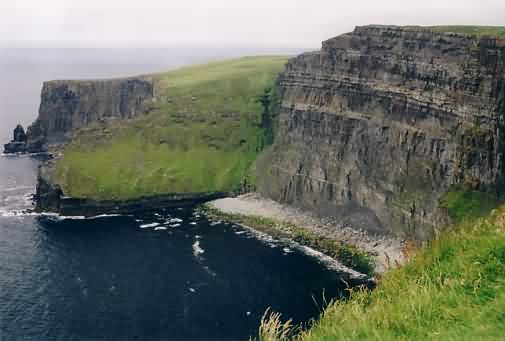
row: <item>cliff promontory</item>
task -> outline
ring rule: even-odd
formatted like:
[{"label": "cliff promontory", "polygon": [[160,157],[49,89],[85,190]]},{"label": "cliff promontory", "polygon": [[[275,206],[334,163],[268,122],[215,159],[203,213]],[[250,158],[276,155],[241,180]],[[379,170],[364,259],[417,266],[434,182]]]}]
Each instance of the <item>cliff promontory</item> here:
[{"label": "cliff promontory", "polygon": [[366,26],[357,28],[352,32],[324,41],[320,51],[303,54],[291,60],[279,81],[278,91],[281,97],[278,134],[272,151],[259,162],[259,180],[261,193],[278,201],[311,210],[322,216],[334,215],[353,220],[366,218],[369,227],[422,239],[431,236],[444,216],[440,201],[449,189],[460,186],[470,190],[494,191],[501,188],[504,181],[505,39],[436,32],[430,29],[388,26]]},{"label": "cliff promontory", "polygon": [[285,57],[271,56],[267,57],[249,57],[195,66],[144,77],[116,80],[70,81],[52,81],[44,84],[38,120],[28,129],[28,144],[36,143],[46,148],[57,146],[54,160],[40,171],[39,188],[36,197],[38,210],[49,210],[75,214],[86,214],[137,210],[141,207],[165,206],[175,203],[221,197],[235,191],[248,188],[250,167],[272,135],[270,108],[274,95],[272,89],[287,60]]},{"label": "cliff promontory", "polygon": [[27,151],[34,152],[46,150],[48,145],[65,143],[78,130],[102,119],[122,119],[131,118],[144,112],[144,103],[152,98],[154,94],[153,82],[144,78],[126,78],[124,79],[71,81],[50,81],[43,84],[38,119],[27,129]]}]

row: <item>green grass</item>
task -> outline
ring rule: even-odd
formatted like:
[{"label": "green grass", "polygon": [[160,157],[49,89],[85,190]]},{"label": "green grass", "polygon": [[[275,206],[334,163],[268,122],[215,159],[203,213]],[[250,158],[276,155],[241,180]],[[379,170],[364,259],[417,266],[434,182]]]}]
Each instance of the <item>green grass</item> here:
[{"label": "green grass", "polygon": [[[471,208],[468,216],[460,216],[460,223],[451,230],[444,233],[429,245],[412,255],[411,261],[402,267],[387,272],[375,290],[355,290],[349,300],[332,302],[325,310],[321,317],[309,329],[286,331],[285,325],[280,323],[277,315],[271,321],[265,317],[260,334],[260,340],[268,341],[293,339],[306,341],[345,340],[502,340],[505,321],[505,205],[489,213],[485,218],[472,218],[474,212],[482,212],[480,208]],[[468,197],[467,209],[473,204],[481,207],[473,194]],[[460,197],[458,207],[463,207],[462,203],[465,199]],[[290,337],[278,337],[281,333]]]},{"label": "green grass", "polygon": [[265,233],[275,238],[292,240],[302,245],[307,246],[340,261],[343,265],[370,276],[373,274],[375,267],[374,262],[371,256],[355,247],[342,242],[321,236],[307,229],[285,222],[257,216],[224,213],[207,205],[202,207],[206,215],[217,218],[227,220],[250,227],[254,229]]},{"label": "green grass", "polygon": [[496,206],[498,198],[493,194],[475,191],[455,190],[447,192],[441,201],[441,206],[447,209],[448,216],[455,222],[458,223],[466,219],[473,219],[485,216]]},{"label": "green grass", "polygon": [[505,37],[505,26],[484,26],[456,25],[450,26],[434,26],[430,27],[433,31],[438,32],[445,32],[465,34],[479,36],[484,36]]},{"label": "green grass", "polygon": [[136,119],[127,121],[113,121],[103,125],[96,124],[82,131],[64,151],[64,156],[57,163],[53,181],[61,185],[65,194],[75,197],[98,199],[130,199],[146,196],[167,193],[226,191],[237,189],[262,148],[265,132],[261,125],[261,114],[263,109],[257,98],[273,86],[278,75],[283,69],[286,57],[267,57],[249,57],[189,67],[167,73],[149,76],[155,83],[156,100],[148,103],[149,114]]}]

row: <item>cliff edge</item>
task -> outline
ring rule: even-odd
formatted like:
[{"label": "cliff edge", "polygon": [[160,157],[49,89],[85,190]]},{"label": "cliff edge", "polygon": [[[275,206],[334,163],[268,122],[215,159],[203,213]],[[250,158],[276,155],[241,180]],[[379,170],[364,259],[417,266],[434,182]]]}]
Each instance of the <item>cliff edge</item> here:
[{"label": "cliff edge", "polygon": [[505,81],[505,39],[436,32],[420,27],[372,26],[357,27],[353,32],[324,41],[320,51],[303,54],[290,60],[279,80],[278,91],[280,95],[279,132],[271,152],[258,161],[259,190],[262,194],[275,200],[311,210],[321,216],[338,216],[352,220],[366,218],[371,229],[422,239],[430,238],[444,222],[445,212],[441,209],[439,200],[451,187],[460,186],[474,190],[493,191],[501,189],[504,179],[503,153],[504,149]]},{"label": "cliff edge", "polygon": [[74,133],[90,124],[100,120],[132,118],[144,112],[145,108],[144,103],[154,97],[154,87],[152,81],[142,77],[137,78],[130,78],[103,80],[78,80],[72,81],[66,80],[48,81],[43,84],[38,118],[27,130],[26,151],[31,152],[47,151],[48,147],[52,145],[59,145],[70,140]]}]

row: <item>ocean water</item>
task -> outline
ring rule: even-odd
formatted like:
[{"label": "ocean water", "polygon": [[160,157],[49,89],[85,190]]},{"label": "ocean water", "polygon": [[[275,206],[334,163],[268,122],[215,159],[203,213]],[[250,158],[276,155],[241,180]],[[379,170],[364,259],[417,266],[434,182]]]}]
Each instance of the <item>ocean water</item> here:
[{"label": "ocean water", "polygon": [[[320,260],[278,241],[258,239],[255,235],[239,226],[220,221],[210,221],[194,207],[147,212],[131,216],[104,216],[82,219],[24,213],[32,204],[37,168],[42,156],[2,156],[0,160],[0,340],[219,340],[246,340],[257,332],[260,319],[268,306],[299,323],[308,321],[318,315],[325,301],[345,295],[345,286],[340,275]],[[124,76],[169,69],[177,66],[226,57],[278,51],[122,50],[0,50],[0,140],[7,142],[15,123],[29,124],[36,116],[42,80],[60,78],[90,78]]]}]

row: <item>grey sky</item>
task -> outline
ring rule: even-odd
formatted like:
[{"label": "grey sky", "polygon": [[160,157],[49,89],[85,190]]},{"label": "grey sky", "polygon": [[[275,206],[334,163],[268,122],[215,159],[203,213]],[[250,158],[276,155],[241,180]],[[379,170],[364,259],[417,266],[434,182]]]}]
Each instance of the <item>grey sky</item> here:
[{"label": "grey sky", "polygon": [[108,47],[164,46],[279,47],[316,47],[324,39],[352,30],[354,26],[372,23],[406,25],[464,24],[505,25],[505,0],[424,0],[420,1],[404,0],[198,0],[136,0],[0,0],[0,46],[85,46]]}]

